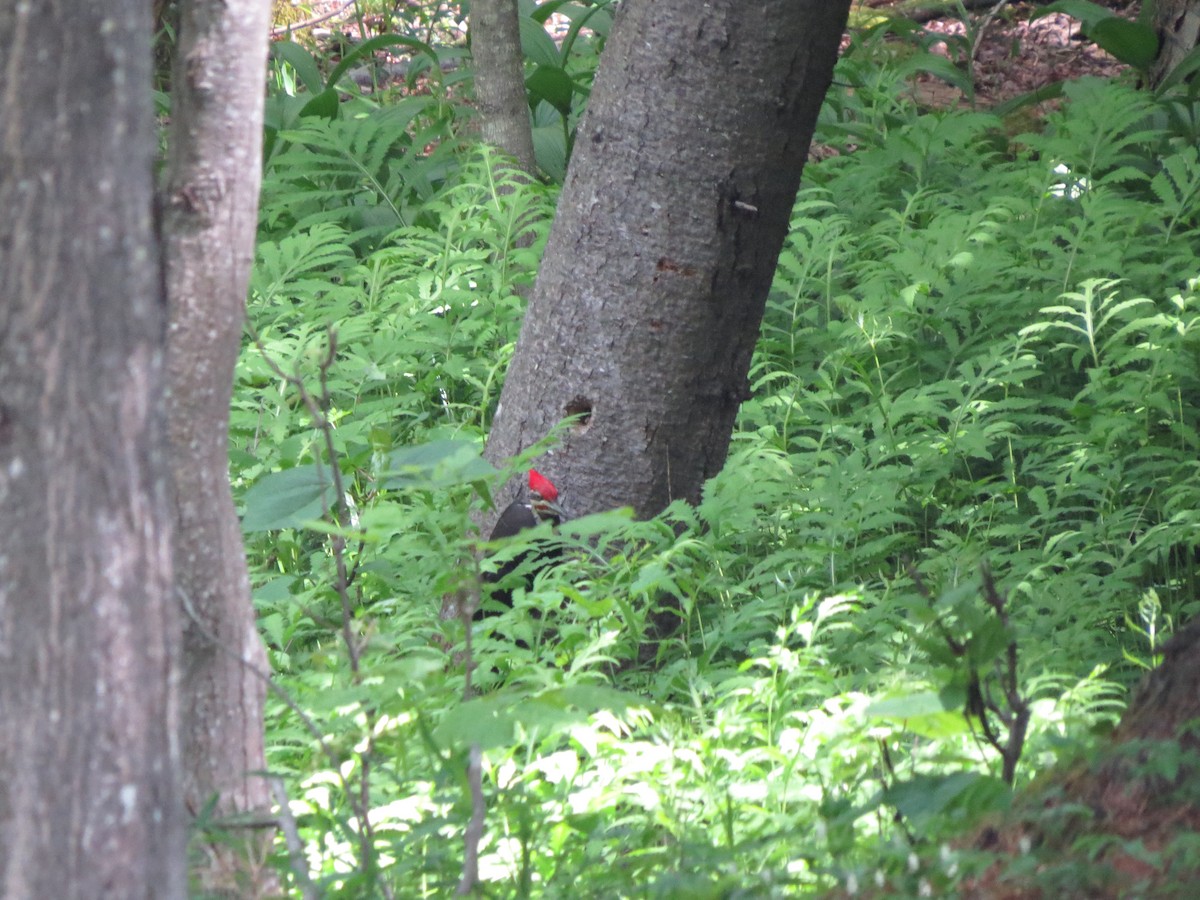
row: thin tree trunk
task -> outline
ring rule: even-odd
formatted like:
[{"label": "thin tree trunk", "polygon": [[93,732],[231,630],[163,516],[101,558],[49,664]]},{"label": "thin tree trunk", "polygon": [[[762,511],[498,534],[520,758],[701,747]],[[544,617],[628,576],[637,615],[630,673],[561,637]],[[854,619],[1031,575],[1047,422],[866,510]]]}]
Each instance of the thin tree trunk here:
[{"label": "thin tree trunk", "polygon": [[521,169],[531,175],[536,175],[537,167],[532,139],[532,129],[523,74],[523,57],[521,48],[516,0],[472,0],[470,15],[471,48],[475,74],[475,88],[481,122],[481,137],[484,142],[502,150],[514,158]]},{"label": "thin tree trunk", "polygon": [[[261,163],[262,112],[269,11],[268,0],[193,0],[183,3],[172,94],[172,115],[163,222],[170,323],[168,351],[171,464],[176,535],[173,560],[184,617],[183,747],[185,802],[195,816],[215,798],[214,817],[256,813],[264,820],[271,805],[269,785],[264,777],[263,719],[264,685],[259,674],[267,669],[265,653],[257,633],[239,524],[228,482],[228,421],[234,366],[240,349],[246,291],[253,254]],[[207,842],[202,881],[206,888],[250,894],[272,880],[269,871],[257,871],[274,833],[252,828]]]},{"label": "thin tree trunk", "polygon": [[1154,10],[1153,25],[1160,39],[1160,48],[1158,56],[1151,68],[1149,78],[1151,86],[1157,86],[1200,41],[1200,3],[1195,0],[1157,0]]},{"label": "thin tree trunk", "polygon": [[185,830],[179,794],[177,687],[178,622],[172,592],[162,396],[164,325],[161,273],[153,219],[153,132],[149,9],[135,0],[98,4],[0,4],[0,295],[0,519],[5,525],[0,544],[0,896],[7,898],[183,898]]},{"label": "thin tree trunk", "polygon": [[580,416],[541,468],[559,487],[573,515],[631,504],[643,516],[658,512],[674,499],[698,500],[702,484],[724,464],[736,413],[747,392],[747,375],[771,279],[789,220],[818,111],[830,82],[850,0],[710,0],[624,0],[593,90],[487,449],[488,458],[499,461],[540,440],[566,415]]}]

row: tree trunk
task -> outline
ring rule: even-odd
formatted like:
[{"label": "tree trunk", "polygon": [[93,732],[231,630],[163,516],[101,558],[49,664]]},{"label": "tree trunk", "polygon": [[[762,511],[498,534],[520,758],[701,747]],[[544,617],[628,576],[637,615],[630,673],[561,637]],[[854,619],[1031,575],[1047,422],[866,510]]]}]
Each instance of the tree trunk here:
[{"label": "tree trunk", "polygon": [[[269,785],[264,778],[263,720],[265,653],[257,632],[240,529],[228,481],[228,420],[234,367],[240,349],[246,291],[253,255],[261,164],[262,109],[269,14],[268,0],[192,0],[183,4],[172,95],[172,114],[163,220],[169,315],[169,429],[176,540],[173,550],[178,596],[184,608],[183,752],[185,805],[196,816],[216,797],[215,817],[253,813],[264,819],[270,807]],[[224,834],[207,843],[201,879],[206,888],[246,895],[272,877],[269,871],[257,872],[273,832],[250,828],[243,841]]]},{"label": "tree trunk", "polygon": [[1200,41],[1200,2],[1196,0],[1157,0],[1154,11],[1153,26],[1161,39],[1159,53],[1149,72],[1150,86],[1157,86]]},{"label": "tree trunk", "polygon": [[532,129],[523,74],[523,57],[521,48],[516,0],[472,0],[470,14],[471,49],[475,73],[475,90],[481,121],[481,138],[483,142],[499,148],[514,158],[520,168],[531,175],[536,175],[537,168],[532,139]]},{"label": "tree trunk", "polygon": [[153,132],[149,9],[135,0],[98,4],[0,4],[0,55],[7,77],[0,90],[0,402],[0,519],[5,525],[0,551],[0,896],[8,898],[183,898],[185,827],[178,789],[177,690],[178,619],[173,601],[162,401],[164,326],[161,272],[153,219]]},{"label": "tree trunk", "polygon": [[624,0],[593,90],[487,449],[488,458],[499,461],[542,439],[565,415],[581,416],[539,467],[563,490],[566,508],[575,515],[631,504],[641,516],[654,515],[674,499],[698,500],[702,483],[723,466],[738,406],[747,395],[747,375],[778,253],[784,239],[818,111],[828,88],[850,0],[713,0],[700,6],[690,0]]},{"label": "tree trunk", "polygon": [[[1114,752],[1109,752],[1107,761],[1085,776],[1068,782],[1068,795],[1088,803],[1093,811],[1115,823],[1129,818],[1135,808],[1142,815],[1155,809],[1173,807],[1181,801],[1172,793],[1187,781],[1192,783],[1190,791],[1181,795],[1191,808],[1193,822],[1200,825],[1200,809],[1195,801],[1195,784],[1200,775],[1200,620],[1194,619],[1163,647],[1163,664],[1148,675],[1135,694],[1112,738]],[[1145,755],[1147,751],[1157,753],[1156,742],[1178,743],[1180,760],[1175,779],[1169,783],[1160,781],[1161,769],[1154,769],[1146,776]],[[1147,748],[1138,753],[1119,752],[1122,747]]]},{"label": "tree trunk", "polygon": [[1195,854],[1187,850],[1200,830],[1200,808],[1195,787],[1200,783],[1200,619],[1194,619],[1163,647],[1164,661],[1141,684],[1107,747],[1068,770],[1040,777],[1027,798],[1002,820],[989,822],[972,838],[977,848],[1020,861],[1011,869],[1000,859],[961,895],[976,897],[1038,897],[1047,895],[1039,875],[1044,865],[1031,866],[1030,849],[1061,872],[1074,865],[1085,874],[1107,869],[1105,891],[1092,886],[1092,897],[1177,897],[1182,884],[1195,883],[1198,874]]}]

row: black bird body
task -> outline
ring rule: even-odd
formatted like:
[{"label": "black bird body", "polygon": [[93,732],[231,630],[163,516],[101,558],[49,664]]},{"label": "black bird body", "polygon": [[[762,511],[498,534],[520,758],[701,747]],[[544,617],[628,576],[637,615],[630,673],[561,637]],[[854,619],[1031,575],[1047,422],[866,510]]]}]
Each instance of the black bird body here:
[{"label": "black bird body", "polygon": [[[558,490],[550,481],[532,468],[529,472],[529,501],[515,500],[502,512],[491,533],[489,541],[498,541],[535,527],[545,521],[557,526],[565,516],[557,503]],[[509,575],[524,567],[526,573],[526,586],[531,585],[538,571],[562,553],[561,547],[545,542],[520,553],[503,563],[493,572],[484,572],[483,579],[486,585],[496,585],[484,591],[484,601],[489,597],[505,607],[512,607],[513,584],[504,585]],[[485,614],[482,605],[475,618]]]},{"label": "black bird body", "polygon": [[513,536],[522,531],[536,527],[540,522],[530,503],[514,500],[501,514],[492,531],[489,540],[493,541]]}]

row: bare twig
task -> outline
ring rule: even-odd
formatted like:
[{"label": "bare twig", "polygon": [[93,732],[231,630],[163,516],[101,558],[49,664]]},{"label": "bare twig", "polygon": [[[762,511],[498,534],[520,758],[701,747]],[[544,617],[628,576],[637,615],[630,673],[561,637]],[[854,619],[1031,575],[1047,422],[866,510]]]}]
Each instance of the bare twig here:
[{"label": "bare twig", "polygon": [[299,22],[272,29],[271,36],[277,37],[297,31],[309,28],[338,16],[351,6],[355,4],[358,0],[346,0],[343,5],[333,11]]},{"label": "bare twig", "polygon": [[[1029,703],[1020,691],[1017,642],[1013,639],[1007,645],[1005,671],[1001,674],[1005,702],[1012,717],[1008,727],[1008,740],[1002,752],[1004,781],[1011,785],[1014,779],[1016,766],[1022,753],[1031,713]],[[984,599],[992,606],[1004,627],[1009,628],[1006,598],[998,592],[988,566],[985,562],[981,568]]]},{"label": "bare twig", "polygon": [[[462,895],[472,893],[479,884],[479,849],[485,829],[487,807],[482,784],[482,749],[480,743],[471,743],[468,756],[467,779],[471,800],[472,813],[464,834],[464,855],[462,877],[455,893]],[[475,611],[479,608],[482,601],[480,586],[482,580],[478,553],[472,553],[474,571],[467,587],[460,588],[456,601],[458,616],[464,627],[464,702],[470,700],[474,694],[472,678],[474,668],[472,623]]]},{"label": "bare twig", "polygon": [[479,847],[484,831],[486,807],[482,789],[482,751],[479,743],[473,743],[469,748],[467,775],[472,801],[472,814],[464,834],[465,851],[462,877],[456,891],[460,896],[473,892],[479,883]]},{"label": "bare twig", "polygon": [[[1016,767],[1022,754],[1031,713],[1029,703],[1020,690],[1018,644],[1012,637],[1007,646],[1002,670],[997,673],[1001,697],[995,697],[991,689],[994,680],[982,676],[968,654],[968,644],[954,637],[938,617],[933,622],[953,656],[966,662],[968,682],[965,712],[969,722],[978,721],[983,738],[1001,757],[1003,780],[1010,785],[1014,782]],[[982,595],[1005,629],[1011,635],[1006,599],[997,589],[986,561],[981,565]],[[919,594],[933,608],[934,597],[911,562],[907,568]],[[992,716],[1002,724],[1008,735],[1004,738],[993,725]]]},{"label": "bare twig", "polygon": [[975,36],[970,49],[971,59],[975,59],[987,28],[995,17],[1000,11],[1010,0],[998,0],[992,8],[984,15],[975,29]]},{"label": "bare twig", "polygon": [[297,879],[303,900],[319,900],[320,895],[319,891],[309,875],[303,846],[296,821],[290,810],[289,802],[283,780],[277,777],[271,777],[269,781],[273,797],[279,809],[279,827],[283,834],[288,854],[289,864]]},{"label": "bare twig", "polygon": [[[259,336],[253,328],[247,327],[268,366],[277,376],[297,391],[322,437],[327,458],[333,495],[332,501],[327,501],[322,491],[323,517],[339,527],[330,535],[330,544],[335,565],[335,588],[341,604],[341,631],[354,683],[361,683],[361,657],[365,646],[354,633],[354,605],[350,596],[352,576],[346,562],[345,532],[350,528],[350,516],[334,433],[334,426],[324,411],[333,403],[327,379],[337,356],[337,335],[331,327],[327,332],[327,350],[318,367],[320,390],[319,398],[312,393],[299,375],[286,373],[266,351]],[[362,867],[368,873],[374,870],[374,829],[369,817],[371,768],[374,745],[373,730],[374,710],[365,705],[367,745],[359,755],[360,772],[357,799],[338,770],[341,783],[359,826],[359,854]],[[385,899],[394,895],[386,883],[376,882]]]}]

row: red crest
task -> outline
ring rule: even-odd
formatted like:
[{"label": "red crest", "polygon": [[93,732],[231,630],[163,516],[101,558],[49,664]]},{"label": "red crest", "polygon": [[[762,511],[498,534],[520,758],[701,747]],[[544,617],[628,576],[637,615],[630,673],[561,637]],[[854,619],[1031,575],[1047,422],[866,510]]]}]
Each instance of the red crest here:
[{"label": "red crest", "polygon": [[529,469],[529,487],[531,492],[552,503],[556,501],[558,494],[558,490],[550,480],[533,469]]}]

